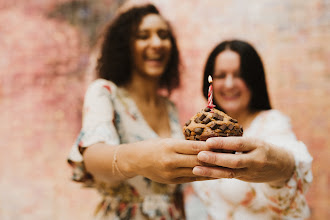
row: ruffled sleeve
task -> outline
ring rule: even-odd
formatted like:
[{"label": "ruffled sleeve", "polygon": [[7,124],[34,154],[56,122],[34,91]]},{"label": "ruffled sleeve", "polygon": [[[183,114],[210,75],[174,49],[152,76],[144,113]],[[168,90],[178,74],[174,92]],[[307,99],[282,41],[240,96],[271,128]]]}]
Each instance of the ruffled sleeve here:
[{"label": "ruffled sleeve", "polygon": [[85,182],[86,185],[91,185],[93,182],[92,176],[86,172],[82,154],[87,147],[93,144],[101,142],[111,145],[117,145],[121,142],[114,123],[115,117],[115,112],[113,104],[113,98],[116,91],[116,86],[112,83],[106,80],[98,79],[89,86],[86,92],[84,100],[83,113],[83,120],[81,132],[72,147],[68,159],[69,164],[73,167],[73,174],[72,179],[79,182]]},{"label": "ruffled sleeve", "polygon": [[257,136],[267,142],[292,152],[295,160],[295,170],[293,175],[284,187],[278,188],[271,187],[269,184],[260,184],[260,187],[256,187],[257,194],[263,196],[268,208],[280,216],[286,217],[290,219],[298,219],[307,218],[309,215],[309,209],[306,200],[305,195],[313,179],[311,168],[313,158],[310,155],[305,144],[297,140],[292,130],[289,118],[276,110],[272,110],[264,113],[261,118],[261,125],[260,132]]}]

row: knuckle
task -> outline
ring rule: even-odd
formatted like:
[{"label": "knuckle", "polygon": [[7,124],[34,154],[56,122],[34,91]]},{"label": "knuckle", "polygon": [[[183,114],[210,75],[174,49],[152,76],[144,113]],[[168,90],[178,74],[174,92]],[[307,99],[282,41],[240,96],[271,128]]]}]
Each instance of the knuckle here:
[{"label": "knuckle", "polygon": [[172,176],[171,172],[165,171],[163,174],[163,178],[167,180],[171,181],[173,177]]},{"label": "knuckle", "polygon": [[238,143],[238,151],[240,152],[244,151],[245,147],[245,146],[244,142],[240,140]]},{"label": "knuckle", "polygon": [[215,154],[212,154],[208,155],[209,159],[208,158],[209,163],[213,164],[217,164],[218,160],[216,155]]},{"label": "knuckle", "polygon": [[211,176],[212,174],[212,172],[207,169],[202,169],[200,173],[201,173],[201,176]]},{"label": "knuckle", "polygon": [[161,160],[161,165],[164,170],[166,170],[173,167],[174,163],[173,162],[170,158],[166,157]]},{"label": "knuckle", "polygon": [[165,178],[171,181],[173,178],[172,173],[168,172],[165,172],[164,175]]},{"label": "knuckle", "polygon": [[242,166],[242,161],[239,159],[233,159],[232,164],[233,168],[237,168]]},{"label": "knuckle", "polygon": [[213,138],[215,139],[211,142],[211,146],[209,147],[213,148],[211,147],[216,147],[216,149],[223,149],[223,147],[225,144],[225,139],[221,138]]},{"label": "knuckle", "polygon": [[201,147],[198,142],[196,144],[195,142],[192,146],[192,151],[197,153],[201,151]]}]

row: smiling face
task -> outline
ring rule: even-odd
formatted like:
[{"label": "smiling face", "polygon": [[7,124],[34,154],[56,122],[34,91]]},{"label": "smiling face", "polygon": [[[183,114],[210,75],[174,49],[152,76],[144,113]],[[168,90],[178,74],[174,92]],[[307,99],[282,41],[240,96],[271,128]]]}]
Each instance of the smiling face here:
[{"label": "smiling face", "polygon": [[251,98],[251,91],[247,86],[245,82],[240,75],[240,57],[238,53],[231,50],[224,50],[216,57],[214,69],[213,80],[214,98],[216,102],[224,111],[230,115],[239,114],[245,111],[249,111],[249,105]]},{"label": "smiling face", "polygon": [[144,17],[138,27],[136,35],[133,41],[133,74],[137,74],[148,77],[159,78],[165,71],[170,58],[172,46],[170,38],[170,31],[168,26],[162,17],[156,14],[149,14]]}]

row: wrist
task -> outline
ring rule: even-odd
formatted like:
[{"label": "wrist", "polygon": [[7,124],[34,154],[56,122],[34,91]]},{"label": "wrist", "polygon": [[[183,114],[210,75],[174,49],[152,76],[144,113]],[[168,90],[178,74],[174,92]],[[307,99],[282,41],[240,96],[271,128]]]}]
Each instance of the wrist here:
[{"label": "wrist", "polygon": [[285,186],[289,180],[290,180],[294,173],[295,167],[295,161],[293,156],[291,152],[285,152],[287,155],[287,157],[282,157],[285,158],[285,164],[284,162],[282,168],[280,171],[281,175],[279,179],[275,181],[268,182],[268,183],[271,187],[278,188]]},{"label": "wrist", "polygon": [[117,157],[117,161],[116,161],[119,172],[121,172],[123,176],[127,178],[131,178],[137,175],[134,168],[134,157],[132,157],[132,153],[131,153],[129,145],[120,145],[122,146],[117,146],[121,148],[119,149],[118,149],[116,157]]}]

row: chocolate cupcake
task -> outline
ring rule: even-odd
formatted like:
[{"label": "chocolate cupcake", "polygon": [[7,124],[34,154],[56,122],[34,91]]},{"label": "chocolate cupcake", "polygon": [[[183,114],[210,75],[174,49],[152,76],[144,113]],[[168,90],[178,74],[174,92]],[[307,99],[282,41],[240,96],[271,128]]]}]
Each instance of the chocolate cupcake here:
[{"label": "chocolate cupcake", "polygon": [[219,110],[214,108],[211,109],[207,107],[193,116],[190,120],[186,122],[183,128],[183,132],[186,140],[192,140],[205,141],[211,137],[218,137],[239,136],[243,136],[243,126],[239,125],[237,120],[232,118],[223,112]]}]

